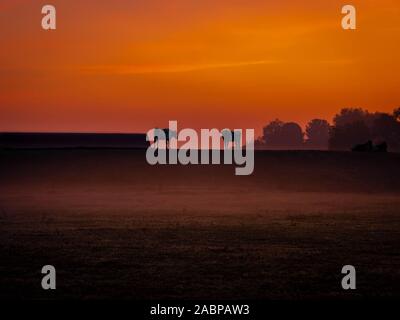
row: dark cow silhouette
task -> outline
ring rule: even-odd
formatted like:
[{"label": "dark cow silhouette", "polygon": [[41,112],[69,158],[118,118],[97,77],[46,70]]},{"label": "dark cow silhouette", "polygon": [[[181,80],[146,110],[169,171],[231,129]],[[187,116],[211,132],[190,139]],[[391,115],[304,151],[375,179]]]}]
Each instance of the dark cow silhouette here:
[{"label": "dark cow silhouette", "polygon": [[374,150],[372,151],[377,152],[387,152],[388,148],[388,146],[386,142],[382,142],[384,143],[379,144],[375,146],[374,145]]},{"label": "dark cow silhouette", "polygon": [[227,150],[230,144],[233,148],[239,149],[241,144],[241,132],[239,131],[233,131],[229,129],[224,129],[220,132],[222,133],[222,138],[224,142],[224,148]]},{"label": "dark cow silhouette", "polygon": [[370,141],[365,142],[367,143],[355,145],[352,149],[353,152],[372,152],[373,150],[373,146],[372,141],[368,140]]},{"label": "dark cow silhouette", "polygon": [[386,142],[381,143],[374,146],[371,140],[370,140],[365,143],[366,144],[361,144],[355,145],[352,149],[353,152],[387,152],[388,147]]},{"label": "dark cow silhouette", "polygon": [[163,132],[165,137],[166,147],[168,150],[170,143],[170,139],[175,138],[177,138],[177,132],[173,131],[168,128],[161,129],[157,128],[154,131],[155,135],[154,138],[154,145],[157,145],[157,148],[160,140],[162,140],[162,139],[158,137],[163,135],[160,135],[160,132]]}]

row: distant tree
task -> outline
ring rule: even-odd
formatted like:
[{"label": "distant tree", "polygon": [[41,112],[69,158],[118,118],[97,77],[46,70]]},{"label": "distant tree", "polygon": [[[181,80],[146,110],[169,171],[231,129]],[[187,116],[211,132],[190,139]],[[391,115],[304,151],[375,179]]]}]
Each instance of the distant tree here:
[{"label": "distant tree", "polygon": [[335,116],[333,120],[333,125],[336,127],[342,127],[346,125],[358,122],[363,122],[368,125],[369,122],[371,122],[370,118],[371,114],[367,111],[360,108],[343,108],[345,109],[341,109],[340,113],[336,115]]},{"label": "distant tree", "polygon": [[372,132],[373,123],[376,115],[360,108],[344,108],[333,118],[333,126],[330,131],[329,146],[330,149],[341,150],[350,150],[355,144],[361,144],[373,139]]},{"label": "distant tree", "polygon": [[393,112],[393,115],[396,120],[399,121],[400,121],[400,107],[396,108]]},{"label": "distant tree", "polygon": [[282,128],[282,146],[290,148],[300,148],[303,146],[304,138],[304,133],[303,133],[301,128],[298,124],[293,122],[288,122],[290,123],[285,123]]},{"label": "distant tree", "polygon": [[400,151],[400,108],[395,109],[392,114],[379,112],[371,113],[360,108],[352,109],[347,108],[342,110],[334,118],[334,124],[331,131],[329,143],[330,148],[335,149],[345,149],[347,150],[356,144],[362,144],[369,140],[378,143],[386,142],[390,150]]},{"label": "distant tree", "polygon": [[327,120],[320,119],[313,119],[307,124],[306,129],[306,143],[307,147],[321,149],[327,149],[329,142],[330,126]]},{"label": "distant tree", "polygon": [[302,147],[304,135],[301,128],[298,124],[293,122],[287,123],[282,122],[278,118],[268,124],[263,130],[263,136],[266,147],[270,147],[284,149],[293,149]]},{"label": "distant tree", "polygon": [[355,121],[357,122],[348,123],[344,125],[332,127],[329,142],[329,148],[333,150],[349,150],[355,145],[364,143],[369,140],[371,140],[371,133],[369,128],[364,121]]},{"label": "distant tree", "polygon": [[263,129],[263,136],[264,142],[267,146],[278,147],[281,142],[280,137],[282,129],[284,123],[278,119],[277,119],[267,124]]},{"label": "distant tree", "polygon": [[266,146],[265,145],[264,138],[262,137],[257,137],[259,138],[255,139],[254,143],[254,147],[255,149],[259,149],[260,150],[265,149]]},{"label": "distant tree", "polygon": [[400,150],[400,123],[394,115],[390,115],[385,113],[376,114],[372,129],[372,134],[374,138],[377,142],[386,142],[392,150]]}]

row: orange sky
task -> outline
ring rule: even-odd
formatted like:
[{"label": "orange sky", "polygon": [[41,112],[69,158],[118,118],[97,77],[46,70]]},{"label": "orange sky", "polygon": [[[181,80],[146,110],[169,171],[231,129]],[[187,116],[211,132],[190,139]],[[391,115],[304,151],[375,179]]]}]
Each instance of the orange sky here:
[{"label": "orange sky", "polygon": [[[286,121],[296,121],[303,125],[311,118],[322,117],[330,120],[341,107],[362,107],[370,110],[390,111],[400,105],[400,2],[396,0],[364,0],[360,1],[282,0],[120,0],[106,1],[84,0],[52,0],[47,2],[32,0],[1,0],[0,5],[0,131],[59,131],[132,132],[146,131],[155,126],[166,126],[169,120],[178,120],[180,127],[209,128],[255,128],[258,133],[267,122],[276,118]],[[349,3],[356,5],[358,29],[354,31],[341,30],[341,6]],[[57,7],[57,31],[45,31],[41,29],[41,6],[48,3]]]}]

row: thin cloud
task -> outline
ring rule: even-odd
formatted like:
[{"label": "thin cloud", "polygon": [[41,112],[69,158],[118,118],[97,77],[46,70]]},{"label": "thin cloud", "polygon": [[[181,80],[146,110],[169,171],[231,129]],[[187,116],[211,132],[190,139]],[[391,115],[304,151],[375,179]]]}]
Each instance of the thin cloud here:
[{"label": "thin cloud", "polygon": [[247,61],[226,63],[204,64],[195,64],[187,65],[183,64],[177,65],[145,65],[105,66],[96,66],[84,68],[84,70],[88,72],[99,73],[103,73],[116,74],[127,75],[159,73],[178,73],[189,72],[213,69],[234,68],[240,67],[261,65],[276,64],[282,62],[277,60],[260,60],[256,61]]}]

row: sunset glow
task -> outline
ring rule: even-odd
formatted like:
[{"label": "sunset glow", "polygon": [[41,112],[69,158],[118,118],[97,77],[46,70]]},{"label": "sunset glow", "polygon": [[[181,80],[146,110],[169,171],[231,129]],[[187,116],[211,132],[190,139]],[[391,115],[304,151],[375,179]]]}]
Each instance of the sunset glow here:
[{"label": "sunset glow", "polygon": [[170,0],[121,0],[106,2],[90,0],[80,1],[55,0],[51,2],[57,9],[57,31],[43,31],[40,26],[42,1],[5,0],[0,3],[0,131],[144,132],[154,127],[167,125],[168,120],[178,120],[184,127],[255,128],[258,134],[264,124],[276,118],[286,121],[296,121],[303,125],[312,118],[330,119],[342,107],[360,107],[375,111],[390,111],[400,105],[400,4],[398,0],[374,0],[352,1],[357,10],[357,31],[345,31],[340,27],[343,1],[297,0],[274,1],[262,0]]}]

